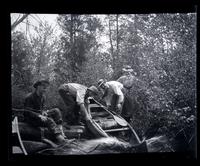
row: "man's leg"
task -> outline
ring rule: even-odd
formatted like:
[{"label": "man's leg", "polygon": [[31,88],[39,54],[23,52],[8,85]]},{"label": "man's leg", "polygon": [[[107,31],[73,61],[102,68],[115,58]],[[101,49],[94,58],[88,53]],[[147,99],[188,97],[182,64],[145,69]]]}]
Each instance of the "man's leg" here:
[{"label": "man's leg", "polygon": [[65,113],[64,118],[66,120],[68,120],[68,122],[73,124],[74,122],[73,118],[75,115],[75,120],[77,120],[76,113],[78,109],[77,108],[76,100],[74,96],[73,96],[68,92],[61,88],[58,90],[60,95],[64,102],[67,109],[67,112],[71,114],[70,116],[70,120],[66,115],[68,113]]},{"label": "man's leg", "polygon": [[66,106],[69,111],[72,111],[74,108],[76,104],[75,97],[71,95],[71,94],[63,89],[60,88],[58,91]]},{"label": "man's leg", "polygon": [[25,111],[24,114],[24,122],[29,124],[34,127],[38,127],[41,126],[41,119],[39,117],[40,114],[38,112],[38,115],[34,114],[30,111]]},{"label": "man's leg", "polygon": [[65,138],[62,133],[62,130],[55,122],[52,118],[46,117],[48,118],[44,121],[42,121],[42,126],[40,127],[47,127],[52,134],[53,134],[55,138],[58,143],[63,143],[65,140]]},{"label": "man's leg", "polygon": [[123,106],[121,115],[129,124],[131,121],[132,116],[133,112],[133,108],[134,110],[133,104],[130,97],[126,95],[125,96]]},{"label": "man's leg", "polygon": [[121,110],[118,110],[117,107],[118,96],[117,95],[113,95],[112,98],[111,103],[111,107],[110,105],[109,110],[115,112],[119,114],[121,114]]},{"label": "man's leg", "polygon": [[63,142],[64,140],[64,138],[61,133],[62,133],[60,129],[59,129],[57,125],[52,118],[46,117],[48,118],[44,121],[38,116],[31,116],[28,111],[25,115],[25,122],[35,127],[47,127],[49,131],[53,134],[58,142]]},{"label": "man's leg", "polygon": [[[30,130],[29,128],[27,133],[26,128],[24,129],[26,130],[21,132],[24,133],[26,136],[28,133],[28,137],[31,139],[35,140],[35,138],[41,140],[43,136],[43,133],[41,129],[41,126],[43,126],[41,119],[39,116],[40,114],[38,113],[37,117],[36,114],[32,114],[32,112],[25,111],[24,114],[24,121],[23,121],[26,125],[27,123],[29,127],[30,125]],[[36,130],[34,131],[38,131],[37,132],[33,132],[34,128]],[[33,127],[33,131],[32,129]]]},{"label": "man's leg", "polygon": [[62,119],[62,115],[59,109],[58,108],[54,108],[49,110],[48,109],[47,115],[48,113],[48,117],[52,118],[55,122],[55,123],[59,125],[62,124],[63,120]]},{"label": "man's leg", "polygon": [[66,137],[64,133],[62,123],[63,125],[62,115],[59,109],[58,108],[54,108],[50,110],[47,112],[49,118],[52,118],[57,125],[59,129],[60,127],[61,133],[63,136],[63,137],[67,138]]}]

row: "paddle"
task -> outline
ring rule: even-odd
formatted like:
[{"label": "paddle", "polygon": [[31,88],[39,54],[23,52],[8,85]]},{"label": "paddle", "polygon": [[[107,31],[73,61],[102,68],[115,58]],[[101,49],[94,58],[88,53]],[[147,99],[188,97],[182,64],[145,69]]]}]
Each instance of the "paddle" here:
[{"label": "paddle", "polygon": [[104,106],[93,98],[91,99],[93,100],[102,108],[106,111],[110,113],[118,124],[122,126],[127,126],[128,124],[125,120],[117,115],[113,115],[117,113],[113,113],[105,108],[105,106]]},{"label": "paddle", "polygon": [[[111,111],[105,110],[111,113],[110,114],[114,117],[114,118],[117,123],[122,126],[127,126],[128,124],[125,120],[121,118],[117,115],[114,115]],[[105,108],[104,107],[104,109],[105,109]]]},{"label": "paddle", "polygon": [[141,144],[142,142],[138,136],[135,131],[129,123],[121,117],[114,112],[113,113],[105,108],[105,106],[104,106],[93,98],[90,98],[97,103],[97,104],[101,106],[101,108],[102,108],[106,111],[110,113],[114,118],[117,123],[122,126],[128,126],[130,128],[134,135],[136,139],[137,143],[137,144]]},{"label": "paddle", "polygon": [[59,146],[50,140],[45,138],[42,139],[41,140],[41,141],[49,145],[54,148],[57,148]]}]

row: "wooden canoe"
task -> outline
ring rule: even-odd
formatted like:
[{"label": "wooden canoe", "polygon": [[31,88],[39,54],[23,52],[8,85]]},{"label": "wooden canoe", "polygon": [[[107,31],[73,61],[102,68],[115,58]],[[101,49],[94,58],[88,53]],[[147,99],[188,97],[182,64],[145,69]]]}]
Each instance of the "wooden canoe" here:
[{"label": "wooden canoe", "polygon": [[19,129],[18,121],[18,117],[16,116],[12,122],[12,153],[15,154],[22,154],[27,155],[27,151],[26,150],[23,142],[21,138],[21,135]]},{"label": "wooden canoe", "polygon": [[55,147],[58,146],[49,139],[41,137],[41,130],[38,128],[36,128],[32,127],[25,123],[21,122],[18,120],[18,116],[15,116],[12,122],[12,135],[11,140],[12,154],[18,154],[27,155],[37,153],[37,151],[45,149],[46,148]]},{"label": "wooden canoe", "polygon": [[[135,145],[141,144],[141,142],[138,136],[135,131],[127,121],[119,115],[115,114],[115,113],[108,110],[93,98],[90,98],[90,103],[87,108],[87,110],[91,117],[91,121],[87,124],[87,126],[97,138],[104,137],[115,137],[120,140],[125,142],[129,142],[130,144]],[[19,122],[17,116],[16,116],[13,121],[12,125],[13,125],[12,131],[18,143],[18,152],[17,152],[13,150],[13,153],[19,153],[19,152],[25,155],[34,153],[35,152],[42,149],[48,148],[50,146],[46,143],[42,142],[41,138],[41,134],[39,130],[35,130],[26,124]],[[86,129],[81,129],[79,125],[78,127],[74,128],[73,135],[74,137],[74,132],[81,130],[82,131],[77,133],[77,138],[81,138],[82,133],[88,133],[84,130]],[[72,127],[70,127],[70,129],[65,132],[66,136],[68,136],[70,131],[71,134],[72,132]],[[39,137],[36,139],[27,140],[26,138],[33,138],[32,135]],[[49,141],[53,144],[52,141],[48,140]],[[94,138],[93,136],[90,138]],[[51,147],[53,147],[52,144]]]},{"label": "wooden canoe", "polygon": [[96,125],[105,133],[109,136],[115,137],[123,141],[131,143],[132,145],[136,145],[141,144],[142,141],[140,139],[135,131],[132,127],[124,118],[119,115],[115,113],[110,111],[104,107],[101,103],[97,102],[94,98],[90,98],[90,103],[88,106],[88,112],[91,116],[94,123],[94,125]]}]

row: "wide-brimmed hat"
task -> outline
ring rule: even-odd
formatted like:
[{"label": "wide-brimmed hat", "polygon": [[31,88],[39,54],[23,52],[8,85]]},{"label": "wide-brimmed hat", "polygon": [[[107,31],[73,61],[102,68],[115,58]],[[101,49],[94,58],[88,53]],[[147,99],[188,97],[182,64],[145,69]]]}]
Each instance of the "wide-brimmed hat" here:
[{"label": "wide-brimmed hat", "polygon": [[93,86],[91,86],[87,89],[89,90],[96,94],[97,95],[99,91],[98,91],[97,87]]},{"label": "wide-brimmed hat", "polygon": [[35,88],[36,88],[41,85],[44,84],[50,85],[48,84],[50,84],[48,80],[39,80],[37,81],[33,84],[34,89]]},{"label": "wide-brimmed hat", "polygon": [[105,81],[102,79],[101,78],[98,82],[98,87],[100,87]]},{"label": "wide-brimmed hat", "polygon": [[133,72],[133,70],[130,65],[126,65],[121,69],[125,72]]}]

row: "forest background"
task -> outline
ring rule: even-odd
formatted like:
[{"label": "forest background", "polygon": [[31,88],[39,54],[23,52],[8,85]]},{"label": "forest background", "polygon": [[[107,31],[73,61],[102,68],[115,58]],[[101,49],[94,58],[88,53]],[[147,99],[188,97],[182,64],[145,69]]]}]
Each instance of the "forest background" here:
[{"label": "forest background", "polygon": [[[196,25],[196,13],[132,14],[87,15],[70,14],[64,15],[57,15],[54,26],[44,19],[41,19],[40,14],[22,14],[12,13],[11,18],[11,59],[12,57],[11,69],[12,108],[23,108],[23,104],[25,96],[34,89],[32,85],[35,81],[42,78],[49,79],[50,85],[46,95],[47,96],[46,107],[49,108],[58,107],[62,112],[64,118],[68,121],[73,119],[64,104],[58,93],[58,87],[64,83],[74,82],[86,85],[86,86],[97,85],[97,81],[102,78],[108,80],[117,80],[122,74],[122,66],[128,64],[133,68],[135,77],[134,85],[131,90],[132,97],[132,101],[134,105],[132,125],[140,137],[144,136],[147,130],[151,127],[160,129],[156,132],[167,135],[171,138],[175,137],[177,133],[183,129],[187,130],[185,137],[187,144],[195,137],[196,115],[196,37],[197,30]],[[23,31],[19,29],[20,25],[24,25]]]}]

